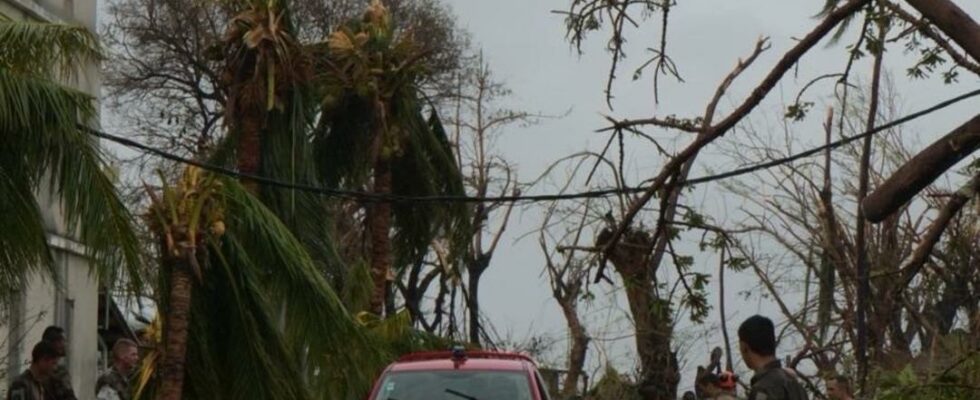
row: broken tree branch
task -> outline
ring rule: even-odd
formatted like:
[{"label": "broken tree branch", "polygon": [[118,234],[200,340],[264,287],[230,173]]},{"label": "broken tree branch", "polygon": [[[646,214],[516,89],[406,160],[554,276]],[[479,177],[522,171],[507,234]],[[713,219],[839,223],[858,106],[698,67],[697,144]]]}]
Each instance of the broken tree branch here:
[{"label": "broken tree branch", "polygon": [[980,26],[963,10],[950,0],[906,0],[906,2],[927,18],[941,31],[961,47],[976,61],[980,61]]},{"label": "broken tree branch", "polygon": [[875,223],[880,222],[900,208],[947,170],[980,147],[980,113],[968,121],[923,150],[903,165],[861,203],[867,220]]},{"label": "broken tree branch", "polygon": [[930,225],[927,231],[909,259],[899,270],[904,272],[901,283],[895,286],[895,290],[900,292],[909,285],[922,268],[941,236],[952,220],[965,205],[980,192],[980,174],[977,174],[954,194],[944,206],[936,218]]}]

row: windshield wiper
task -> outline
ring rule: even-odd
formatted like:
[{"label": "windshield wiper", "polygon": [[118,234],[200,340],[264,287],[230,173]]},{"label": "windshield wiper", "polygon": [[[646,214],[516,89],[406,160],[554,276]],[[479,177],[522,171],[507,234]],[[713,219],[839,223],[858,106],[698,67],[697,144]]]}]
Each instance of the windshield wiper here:
[{"label": "windshield wiper", "polygon": [[447,388],[444,392],[469,400],[479,400],[479,399],[473,396],[468,395],[464,393],[459,392],[452,389]]}]

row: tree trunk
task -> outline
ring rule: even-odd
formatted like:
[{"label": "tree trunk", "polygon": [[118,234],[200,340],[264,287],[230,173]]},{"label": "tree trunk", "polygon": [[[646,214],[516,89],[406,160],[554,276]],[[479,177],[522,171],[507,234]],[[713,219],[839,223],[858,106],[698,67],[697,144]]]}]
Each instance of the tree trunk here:
[{"label": "tree trunk", "polygon": [[161,387],[156,400],[178,400],[182,398],[183,383],[185,374],[185,366],[188,335],[189,316],[193,283],[187,260],[177,260],[171,267],[171,283],[169,303],[165,327],[165,346],[163,354],[163,361],[160,368]]},{"label": "tree trunk", "polygon": [[566,399],[571,398],[578,394],[578,386],[583,374],[584,365],[587,352],[589,339],[585,329],[580,320],[575,305],[576,298],[567,298],[559,302],[564,315],[571,339],[571,344],[568,356],[568,370],[561,391],[561,397]]},{"label": "tree trunk", "polygon": [[[652,238],[644,232],[628,229],[609,254],[609,260],[623,279],[627,299],[634,322],[636,348],[640,361],[641,377],[639,382],[639,392],[644,400],[673,400],[677,398],[677,388],[680,378],[676,355],[671,351],[672,331],[672,322],[668,303],[656,297],[647,255],[651,245]],[[603,230],[597,238],[597,246],[605,246],[614,234],[609,230]]]},{"label": "tree trunk", "polygon": [[[237,164],[238,172],[245,174],[258,175],[260,171],[261,163],[261,136],[262,122],[257,118],[245,117],[238,126],[239,130],[239,138],[237,150]],[[241,181],[243,185],[251,194],[256,195],[260,192],[258,182],[243,177]]]},{"label": "tree trunk", "polygon": [[[819,194],[820,205],[818,214],[823,225],[821,241],[822,245],[820,270],[817,277],[819,283],[817,320],[819,332],[818,336],[820,344],[824,344],[829,327],[834,303],[835,285],[835,270],[843,267],[843,259],[834,255],[843,252],[842,248],[838,247],[836,214],[834,214],[832,176],[832,151],[829,147],[825,153],[823,177],[823,186]],[[834,109],[829,107],[824,125],[825,135],[825,142],[829,145],[832,141]]]},{"label": "tree trunk", "polygon": [[432,330],[428,331],[431,333],[438,333],[442,325],[442,320],[445,313],[444,309],[445,303],[445,299],[448,293],[447,280],[447,274],[444,272],[439,274],[439,290],[435,302],[433,313],[434,315],[432,325]]},{"label": "tree trunk", "polygon": [[[391,278],[392,248],[390,235],[392,212],[390,203],[384,202],[377,202],[369,206],[367,215],[371,244],[371,274],[373,282],[373,290],[369,305],[369,311],[380,316],[385,315],[388,282]],[[374,186],[373,193],[380,194],[387,194],[391,192],[392,182],[392,176],[389,163],[384,160],[380,160],[375,163],[374,170]]]},{"label": "tree trunk", "polygon": [[468,291],[466,300],[468,312],[469,326],[469,340],[472,344],[479,345],[481,341],[480,336],[482,329],[482,325],[480,320],[479,287],[481,277],[489,265],[490,259],[489,255],[479,254],[467,264],[468,276]]},{"label": "tree trunk", "polygon": [[467,305],[469,324],[469,340],[471,344],[480,345],[480,334],[481,330],[479,302],[478,302],[480,274],[471,272],[468,276],[468,282]]},{"label": "tree trunk", "polygon": [[[872,149],[873,136],[868,136],[864,139],[860,163],[855,246],[856,269],[858,274],[857,305],[857,343],[858,385],[863,394],[868,373],[869,347],[875,350],[877,341],[873,340],[869,343],[868,327],[869,309],[871,293],[867,238],[869,232],[861,203],[867,195],[869,189],[870,171],[870,161]],[[875,128],[878,109],[880,80],[882,64],[883,49],[876,49],[874,57],[866,131],[870,131]],[[887,30],[884,26],[878,25],[878,43],[884,43]]]}]

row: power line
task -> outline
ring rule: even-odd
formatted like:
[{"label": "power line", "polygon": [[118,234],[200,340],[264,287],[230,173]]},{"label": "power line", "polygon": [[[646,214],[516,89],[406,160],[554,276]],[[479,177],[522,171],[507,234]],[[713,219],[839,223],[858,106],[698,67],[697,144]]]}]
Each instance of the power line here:
[{"label": "power line", "polygon": [[[580,192],[536,195],[472,196],[438,195],[434,196],[406,196],[394,194],[383,194],[337,189],[287,182],[267,177],[240,172],[229,168],[188,158],[129,139],[84,126],[79,126],[83,130],[92,135],[109,141],[172,161],[195,166],[213,172],[240,179],[247,179],[266,186],[303,191],[330,197],[370,202],[415,203],[450,202],[478,203],[483,202],[507,203],[512,202],[539,202],[609,197],[613,195],[643,193],[648,190],[648,186],[602,189]],[[945,108],[962,101],[980,95],[980,88],[939,103],[933,106],[907,115],[860,134],[844,138],[831,143],[813,148],[781,158],[759,163],[725,172],[690,179],[677,183],[681,187],[693,186],[743,175],[785,164],[843,146],[850,143],[892,128]]]}]

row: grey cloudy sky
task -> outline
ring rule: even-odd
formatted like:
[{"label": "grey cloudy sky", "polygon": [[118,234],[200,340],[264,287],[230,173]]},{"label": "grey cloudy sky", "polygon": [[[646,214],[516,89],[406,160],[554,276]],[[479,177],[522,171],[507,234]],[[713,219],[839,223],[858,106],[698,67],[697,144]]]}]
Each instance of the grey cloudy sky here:
[{"label": "grey cloudy sky", "polygon": [[[770,36],[772,47],[733,85],[720,113],[726,113],[750,91],[783,53],[812,28],[822,2],[801,0],[684,0],[671,11],[668,51],[686,82],[661,81],[660,104],[654,104],[650,74],[635,82],[630,79],[633,70],[650,56],[643,49],[655,46],[659,37],[659,17],[645,21],[639,30],[630,31],[628,53],[615,88],[614,112],[606,107],[603,92],[610,62],[605,33],[597,32],[583,46],[584,55],[579,56],[565,39],[563,19],[550,11],[567,9],[571,0],[446,0],[458,17],[460,25],[471,33],[475,45],[482,48],[495,75],[515,91],[505,105],[514,108],[556,114],[571,109],[570,115],[536,125],[509,129],[499,141],[497,150],[516,164],[523,180],[535,178],[553,161],[584,149],[600,150],[607,137],[593,131],[604,126],[603,114],[632,118],[656,115],[699,116],[717,85],[740,57],[748,56],[759,36]],[[536,238],[515,239],[540,225],[541,212],[531,207],[518,214],[484,278],[481,295],[486,314],[500,332],[518,339],[543,334],[562,339],[564,322],[555,302],[551,298]],[[959,84],[944,85],[938,78],[909,82],[904,71],[914,60],[902,53],[899,45],[885,58],[901,96],[901,113],[912,112],[980,86],[980,79],[963,74]],[[840,72],[845,66],[844,47],[857,35],[855,26],[838,46],[825,47],[825,42],[807,56],[760,108],[761,113],[777,115],[782,99],[794,96],[801,85],[820,74]],[[625,301],[613,294],[600,299],[587,310],[590,334],[597,337],[614,337],[626,334]],[[980,101],[973,99],[908,125],[916,143],[928,143],[980,109]],[[736,291],[754,288],[755,282],[750,276],[735,277],[728,288],[730,330],[742,319],[759,311],[778,317],[776,307],[760,296],[738,297]],[[683,321],[680,328],[686,338],[682,354],[694,347],[695,363],[707,356],[703,346],[719,343],[717,310],[713,310],[707,325],[694,327]],[[637,142],[628,146],[627,159],[635,178],[645,179],[655,174],[660,161],[651,147]],[[737,204],[726,203],[716,186],[699,189],[694,195],[717,221],[735,220]],[[608,342],[593,342],[606,347],[602,355],[622,367],[632,367],[631,338]],[[822,140],[816,120],[796,126],[803,142]],[[714,274],[718,260],[710,255],[696,256],[697,270]],[[714,149],[707,149],[702,164],[726,165]],[[980,2],[962,0],[958,3],[972,15],[980,17]],[[832,92],[829,84],[813,89],[813,97],[819,102]],[[593,367],[601,364],[594,352],[589,355]],[[871,67],[862,62],[855,67],[862,73]],[[607,285],[596,289],[600,293],[615,290]],[[694,167],[694,176],[705,172],[703,166]],[[688,364],[685,375],[693,375],[692,364]],[[716,303],[713,283],[710,301]],[[564,352],[564,341],[555,346]],[[707,330],[708,337],[697,336]]]}]

